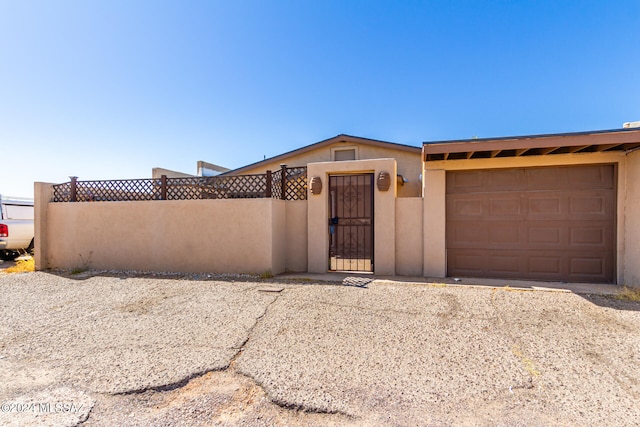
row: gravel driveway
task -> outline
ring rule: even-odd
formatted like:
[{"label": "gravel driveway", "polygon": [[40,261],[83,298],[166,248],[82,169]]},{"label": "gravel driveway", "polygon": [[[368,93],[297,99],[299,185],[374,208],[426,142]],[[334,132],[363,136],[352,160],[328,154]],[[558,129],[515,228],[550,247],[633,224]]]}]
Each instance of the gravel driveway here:
[{"label": "gravel driveway", "polygon": [[572,293],[374,282],[365,288],[306,283],[279,283],[254,280],[198,280],[179,278],[80,276],[70,278],[44,273],[0,275],[0,425],[320,425],[637,425],[640,414],[640,304]]}]

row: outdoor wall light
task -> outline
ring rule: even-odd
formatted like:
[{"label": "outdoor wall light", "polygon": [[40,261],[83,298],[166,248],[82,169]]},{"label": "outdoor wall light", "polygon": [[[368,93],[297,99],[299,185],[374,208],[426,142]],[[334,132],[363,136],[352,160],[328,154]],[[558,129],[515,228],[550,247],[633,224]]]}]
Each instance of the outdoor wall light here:
[{"label": "outdoor wall light", "polygon": [[322,189],[322,182],[320,177],[319,176],[315,176],[310,179],[310,181],[309,186],[311,194],[315,195],[319,195],[321,193]]},{"label": "outdoor wall light", "polygon": [[377,186],[379,191],[388,191],[390,187],[391,183],[391,179],[389,173],[385,171],[381,171],[378,176],[377,182]]}]

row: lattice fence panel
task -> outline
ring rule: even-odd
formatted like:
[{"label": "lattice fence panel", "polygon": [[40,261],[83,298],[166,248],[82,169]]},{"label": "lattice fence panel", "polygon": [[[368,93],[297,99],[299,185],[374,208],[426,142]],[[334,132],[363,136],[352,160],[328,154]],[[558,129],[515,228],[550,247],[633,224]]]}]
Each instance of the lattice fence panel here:
[{"label": "lattice fence panel", "polygon": [[195,200],[204,198],[203,195],[203,189],[205,186],[204,181],[208,178],[200,178],[197,177],[193,178],[168,178],[167,183],[166,200]]},{"label": "lattice fence panel", "polygon": [[297,167],[295,168],[290,168],[286,169],[286,189],[285,200],[307,200],[307,167]]},{"label": "lattice fence panel", "polygon": [[241,176],[195,178],[176,178],[168,179],[167,199],[172,200],[199,199],[217,199],[240,198],[262,198],[266,197],[266,175],[243,175]]},{"label": "lattice fence panel", "polygon": [[[171,200],[221,199],[238,198],[264,198],[270,195],[274,198],[282,199],[282,185],[283,169],[272,172],[271,187],[271,192],[267,189],[268,181],[267,174],[184,178],[167,178],[164,190],[162,179],[121,180],[99,181],[75,181],[75,201],[79,202],[98,201],[131,201],[160,200],[164,198]],[[307,182],[306,167],[286,169],[286,185],[284,200],[306,200]],[[74,187],[73,183],[69,182],[53,186],[53,202],[69,202],[74,201],[73,192]]]},{"label": "lattice fence panel", "polygon": [[283,198],[282,197],[282,169],[278,169],[278,170],[272,172],[272,198],[279,199]]},{"label": "lattice fence panel", "polygon": [[53,186],[53,202],[71,202],[71,186],[70,182],[54,185]]},{"label": "lattice fence panel", "polygon": [[137,201],[156,200],[160,199],[160,193],[161,183],[159,179],[138,179],[134,180],[91,181],[77,181],[76,201],[80,202],[93,201]]}]

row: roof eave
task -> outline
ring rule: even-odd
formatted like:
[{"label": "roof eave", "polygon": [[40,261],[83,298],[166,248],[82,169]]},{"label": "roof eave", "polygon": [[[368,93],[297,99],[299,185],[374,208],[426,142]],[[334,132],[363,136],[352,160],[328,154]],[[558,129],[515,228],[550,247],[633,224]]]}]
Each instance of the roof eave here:
[{"label": "roof eave", "polygon": [[[626,150],[635,148],[640,145],[640,129],[622,129],[620,130],[598,131],[572,133],[535,135],[530,136],[477,139],[458,141],[447,141],[423,144],[423,160],[428,161],[433,160],[446,160],[454,153],[458,159],[461,153],[466,153],[465,158],[471,158],[478,153],[491,153],[488,157],[515,157],[523,155],[540,154],[551,154],[558,151],[567,152],[618,150]],[[508,155],[495,154],[509,151]]]},{"label": "roof eave", "polygon": [[220,175],[233,175],[257,168],[263,165],[281,161],[294,155],[302,154],[324,146],[342,142],[347,143],[357,143],[396,149],[404,151],[413,152],[419,154],[422,152],[422,148],[413,146],[377,140],[354,136],[341,134],[334,137],[311,144],[276,156],[231,170]]}]

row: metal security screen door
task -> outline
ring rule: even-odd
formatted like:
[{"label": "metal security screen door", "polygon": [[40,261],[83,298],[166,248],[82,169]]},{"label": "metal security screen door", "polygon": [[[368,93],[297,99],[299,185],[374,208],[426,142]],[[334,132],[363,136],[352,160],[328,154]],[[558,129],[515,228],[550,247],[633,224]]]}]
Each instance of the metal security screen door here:
[{"label": "metal security screen door", "polygon": [[350,271],[373,272],[373,174],[363,174],[359,175],[330,176],[329,181],[330,214],[329,223],[329,269],[333,271]]}]

